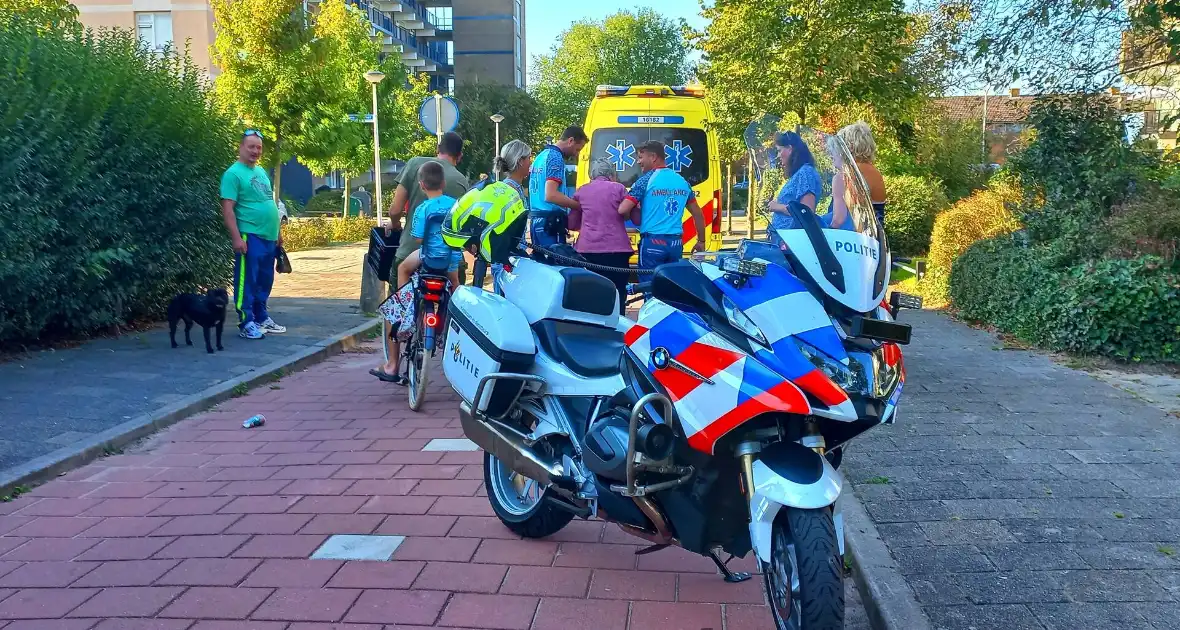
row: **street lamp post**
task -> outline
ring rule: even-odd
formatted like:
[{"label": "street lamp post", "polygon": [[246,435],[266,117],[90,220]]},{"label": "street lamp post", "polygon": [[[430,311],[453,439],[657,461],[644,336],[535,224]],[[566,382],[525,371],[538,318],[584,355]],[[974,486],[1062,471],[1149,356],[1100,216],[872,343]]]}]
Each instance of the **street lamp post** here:
[{"label": "street lamp post", "polygon": [[[365,73],[364,78],[372,85],[372,120],[374,151],[374,175],[375,195],[374,206],[378,226],[382,225],[382,207],[383,203],[382,190],[378,114],[378,99],[377,86],[385,78],[385,74],[375,69]],[[384,296],[383,284],[373,269],[367,264],[362,266],[362,280],[360,305],[363,313],[376,312]],[[382,329],[386,358],[388,362],[388,323],[382,318]],[[346,203],[349,191],[345,190]]]},{"label": "street lamp post", "polygon": [[[495,124],[495,156],[499,156],[500,150],[500,139],[499,128],[500,124],[506,118],[502,115],[497,113],[490,116],[491,121]],[[498,182],[499,176],[496,172],[496,178]]]},{"label": "street lamp post", "polygon": [[[381,175],[378,112],[378,100],[377,85],[385,78],[385,74],[375,69],[365,73],[364,77],[372,86],[372,120],[374,148],[374,183],[376,195],[374,206],[378,225],[381,225],[383,199]],[[345,191],[346,196],[349,191]]]}]

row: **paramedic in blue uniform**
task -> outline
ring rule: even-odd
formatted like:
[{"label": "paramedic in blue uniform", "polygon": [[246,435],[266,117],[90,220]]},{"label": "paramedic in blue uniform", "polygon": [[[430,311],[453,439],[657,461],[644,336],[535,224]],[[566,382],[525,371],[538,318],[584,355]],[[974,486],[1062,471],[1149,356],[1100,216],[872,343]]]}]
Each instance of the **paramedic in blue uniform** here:
[{"label": "paramedic in blue uniform", "polygon": [[561,192],[565,177],[565,159],[576,158],[588,142],[588,138],[580,126],[569,126],[556,144],[547,144],[536,156],[529,173],[529,236],[534,247],[547,247],[566,242],[568,211],[580,207],[577,202]]},{"label": "paramedic in blue uniform", "polygon": [[693,189],[683,177],[665,165],[665,146],[661,141],[651,140],[638,146],[638,161],[644,172],[633,184],[618,210],[620,214],[627,217],[636,206],[640,211],[639,231],[641,236],[639,244],[638,262],[640,269],[653,269],[663,264],[679,261],[683,256],[683,213],[687,207],[696,227],[697,239],[692,252],[702,251],[705,232],[703,213],[696,200]]}]

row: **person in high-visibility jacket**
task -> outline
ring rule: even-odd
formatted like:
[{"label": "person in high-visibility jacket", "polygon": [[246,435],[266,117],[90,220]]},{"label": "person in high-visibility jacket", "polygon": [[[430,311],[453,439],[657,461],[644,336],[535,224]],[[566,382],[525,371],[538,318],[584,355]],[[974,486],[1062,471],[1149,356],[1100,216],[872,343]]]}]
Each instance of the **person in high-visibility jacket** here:
[{"label": "person in high-visibility jacket", "polygon": [[[506,174],[505,179],[490,183],[480,189],[471,190],[457,201],[444,221],[442,234],[445,242],[452,247],[467,249],[484,261],[497,267],[507,263],[510,256],[522,251],[522,241],[528,218],[528,210],[524,201],[523,181],[528,177],[532,151],[524,141],[513,140],[502,147],[500,154],[496,159],[496,172]],[[482,278],[477,277],[474,285],[480,287]]]}]

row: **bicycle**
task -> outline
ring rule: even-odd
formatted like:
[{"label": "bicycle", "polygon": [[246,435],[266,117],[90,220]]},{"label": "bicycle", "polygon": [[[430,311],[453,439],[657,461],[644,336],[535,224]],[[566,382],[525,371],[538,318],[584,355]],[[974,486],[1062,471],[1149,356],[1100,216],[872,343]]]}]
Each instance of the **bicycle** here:
[{"label": "bicycle", "polygon": [[418,282],[414,289],[415,319],[414,331],[410,339],[404,346],[402,357],[406,365],[409,395],[409,407],[414,411],[420,411],[425,400],[426,389],[429,379],[429,366],[437,350],[437,339],[444,330],[446,306],[450,295],[450,283],[446,275],[434,273],[425,270],[418,275]]}]

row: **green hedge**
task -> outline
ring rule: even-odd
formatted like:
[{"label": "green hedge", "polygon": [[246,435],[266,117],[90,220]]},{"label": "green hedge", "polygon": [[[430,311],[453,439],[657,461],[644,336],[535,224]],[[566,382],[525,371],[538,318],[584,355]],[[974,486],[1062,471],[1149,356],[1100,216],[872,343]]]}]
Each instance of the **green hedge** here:
[{"label": "green hedge", "polygon": [[940,184],[933,177],[903,176],[885,176],[887,198],[885,227],[890,250],[894,256],[916,256],[924,254],[929,250],[936,215],[949,204]]},{"label": "green hedge", "polygon": [[228,284],[232,259],[218,208],[218,184],[222,173],[235,157],[232,125],[210,108],[200,70],[186,60],[144,51],[132,32],[85,35],[55,31],[39,32],[10,20],[0,24],[0,216],[0,343],[24,343],[49,335],[79,335],[130,320],[158,316],[175,293]]},{"label": "green hedge", "polygon": [[350,243],[367,241],[375,220],[370,217],[315,217],[293,221],[281,228],[285,251],[293,252],[326,247],[334,243]]},{"label": "green hedge", "polygon": [[1100,259],[1060,269],[1054,267],[1058,255],[1050,246],[1027,246],[1019,233],[978,242],[955,261],[950,278],[950,297],[958,314],[967,320],[986,323],[1028,342],[1050,349],[1110,357],[1127,361],[1180,362],[1180,274],[1156,256],[1143,256],[1132,259]]}]

